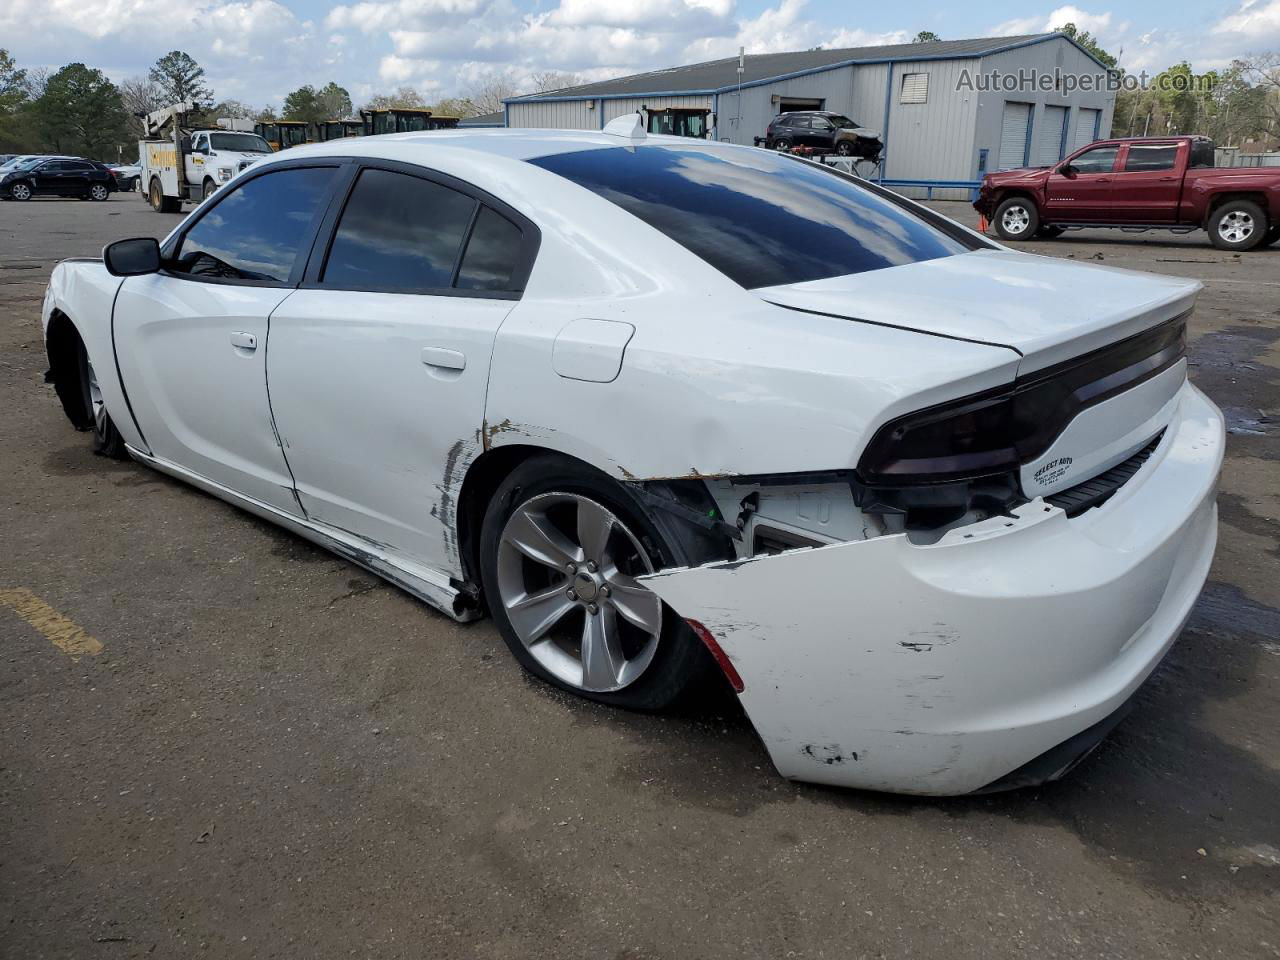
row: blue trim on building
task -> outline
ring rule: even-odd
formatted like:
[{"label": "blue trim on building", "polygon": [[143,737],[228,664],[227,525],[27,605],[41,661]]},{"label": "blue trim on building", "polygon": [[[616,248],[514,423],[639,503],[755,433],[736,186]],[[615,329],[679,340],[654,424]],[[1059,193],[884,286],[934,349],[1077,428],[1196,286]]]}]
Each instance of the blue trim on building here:
[{"label": "blue trim on building", "polygon": [[782,81],[855,66],[868,65],[978,59],[1060,39],[1067,41],[1105,70],[1112,70],[1070,37],[1060,33],[1054,33],[1045,36],[992,48],[979,52],[942,55],[919,55],[915,56],[850,59],[739,84],[735,83],[721,87],[664,91],[642,91],[614,94],[595,94],[560,96],[526,95],[505,99],[503,104],[578,101],[592,99],[628,99],[663,96],[669,97],[710,95],[766,85]]},{"label": "blue trim on building", "polygon": [[509,127],[510,125],[510,108],[508,104],[504,101],[504,126]]},{"label": "blue trim on building", "polygon": [[1029,107],[1028,114],[1028,120],[1024,146],[1024,154],[1021,166],[1026,167],[1030,166],[1031,151],[1033,140],[1033,134],[1037,104],[1033,102],[1026,105]]},{"label": "blue trim on building", "polygon": [[1067,147],[1069,122],[1072,111],[1072,107],[1068,105],[1064,111],[1058,156],[1058,160],[1063,159]]},{"label": "blue trim on building", "polygon": [[596,108],[598,116],[598,129],[603,129],[605,125],[604,114],[604,101],[600,98],[596,98]]},{"label": "blue trim on building", "polygon": [[1096,141],[1100,138],[1100,128],[1102,115],[1105,108],[1095,109],[1093,136],[1093,140]]},{"label": "blue trim on building", "polygon": [[883,120],[882,143],[882,154],[879,172],[882,179],[887,171],[887,161],[889,153],[889,134],[891,115],[894,73],[894,63],[889,61],[887,71],[884,115]]}]

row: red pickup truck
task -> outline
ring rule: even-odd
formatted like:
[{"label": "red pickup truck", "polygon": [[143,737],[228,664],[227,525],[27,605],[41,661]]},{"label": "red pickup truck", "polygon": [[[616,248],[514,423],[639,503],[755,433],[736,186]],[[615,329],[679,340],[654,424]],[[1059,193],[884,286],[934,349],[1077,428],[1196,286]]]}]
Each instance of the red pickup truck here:
[{"label": "red pickup truck", "polygon": [[1020,169],[987,174],[973,206],[991,222],[999,236],[1006,240],[1054,237],[1071,227],[1116,227],[1124,229],[1166,229],[1182,233],[1204,228],[1215,247],[1242,252],[1280,241],[1280,168],[1214,168],[1214,144],[1205,137],[1179,137],[1119,139],[1093,142],[1052,167]]}]

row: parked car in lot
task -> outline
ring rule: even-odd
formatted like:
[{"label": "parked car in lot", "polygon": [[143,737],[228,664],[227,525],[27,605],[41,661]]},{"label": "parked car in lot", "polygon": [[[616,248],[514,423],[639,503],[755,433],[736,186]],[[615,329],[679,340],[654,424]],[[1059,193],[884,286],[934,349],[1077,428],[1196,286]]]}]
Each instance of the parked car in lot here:
[{"label": "parked car in lot", "polygon": [[28,166],[16,168],[0,177],[0,198],[24,201],[36,196],[68,196],[101,201],[117,190],[115,178],[104,164],[78,158],[41,159]]},{"label": "parked car in lot", "polygon": [[929,795],[1001,789],[1059,777],[1100,740],[1174,641],[1205,580],[1216,540],[1215,487],[1225,441],[1221,414],[1187,379],[1185,331],[1199,283],[1016,253],[882,188],[795,157],[721,143],[648,136],[634,116],[595,130],[423,132],[301,146],[255,163],[206,201],[162,242],[132,238],[54,268],[42,307],[50,374],[68,417],[106,454],[133,457],[347,557],[462,622],[490,612],[516,660],[539,678],[589,699],[652,710],[690,694],[719,665],[783,775],[834,784]]},{"label": "parked car in lot", "polygon": [[822,111],[801,111],[778,114],[768,126],[764,145],[770,149],[786,151],[796,147],[804,147],[845,156],[852,156],[864,159],[877,159],[884,148],[879,133],[863,128],[855,121],[841,114]]},{"label": "parked car in lot", "polygon": [[127,192],[135,191],[140,178],[141,168],[139,164],[116,164],[105,164],[115,179],[117,187],[120,191]]},{"label": "parked car in lot", "polygon": [[1280,241],[1280,168],[1214,168],[1214,142],[1202,137],[1166,137],[1107,140],[1088,145],[1054,166],[997,172],[985,176],[974,207],[990,220],[999,236],[1009,241],[1058,236],[1068,227],[1102,227],[1164,229],[1182,232],[1205,229],[1213,245],[1221,249],[1245,251]]}]

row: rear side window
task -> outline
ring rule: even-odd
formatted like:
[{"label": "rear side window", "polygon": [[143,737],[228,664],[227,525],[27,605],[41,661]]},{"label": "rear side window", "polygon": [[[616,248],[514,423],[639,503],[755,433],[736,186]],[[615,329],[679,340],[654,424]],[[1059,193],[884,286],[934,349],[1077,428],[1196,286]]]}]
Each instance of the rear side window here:
[{"label": "rear side window", "polygon": [[463,257],[457,280],[457,288],[484,291],[510,291],[516,289],[515,276],[521,257],[523,237],[519,228],[509,220],[487,207],[482,207]]},{"label": "rear side window", "polygon": [[945,257],[990,246],[959,231],[950,232],[905,205],[847,176],[810,162],[764,150],[641,146],[637,148],[611,147],[552,155],[529,161],[606,198],[670,237],[744,287],[755,288],[842,276]]},{"label": "rear side window", "polygon": [[328,189],[336,171],[335,167],[289,168],[258,176],[238,186],[225,196],[182,237],[172,268],[175,272],[214,278],[285,282],[290,278],[303,244],[311,235],[312,222],[327,200]]},{"label": "rear side window", "polygon": [[1124,167],[1124,172],[1138,172],[1172,170],[1175,165],[1178,149],[1177,144],[1130,144]]},{"label": "rear side window", "polygon": [[461,248],[477,206],[477,201],[453,189],[425,179],[378,169],[363,170],[339,220],[321,280],[325,285],[356,289],[410,292],[451,288]]}]

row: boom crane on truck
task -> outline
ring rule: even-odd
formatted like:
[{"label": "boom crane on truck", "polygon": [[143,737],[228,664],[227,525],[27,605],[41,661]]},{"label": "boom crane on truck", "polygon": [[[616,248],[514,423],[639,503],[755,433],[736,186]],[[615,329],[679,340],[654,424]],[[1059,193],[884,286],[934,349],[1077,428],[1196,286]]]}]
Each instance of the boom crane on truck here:
[{"label": "boom crane on truck", "polygon": [[252,132],[252,121],[220,118],[214,128],[192,129],[188,121],[200,106],[194,101],[183,101],[141,116],[144,136],[139,142],[139,183],[154,210],[167,213],[180,212],[182,202],[200,202],[260,158],[273,152],[266,141]]}]

